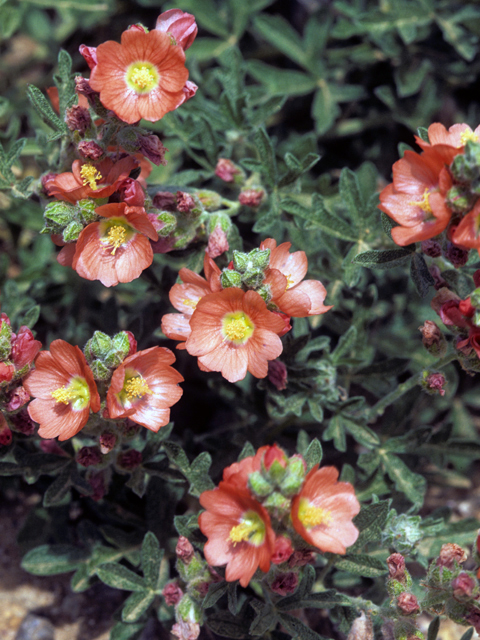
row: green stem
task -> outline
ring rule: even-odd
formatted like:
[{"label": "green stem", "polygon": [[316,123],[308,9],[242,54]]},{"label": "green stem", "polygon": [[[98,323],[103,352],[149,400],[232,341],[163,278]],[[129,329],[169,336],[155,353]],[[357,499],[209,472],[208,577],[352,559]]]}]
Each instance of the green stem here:
[{"label": "green stem", "polygon": [[[396,389],[384,397],[371,408],[368,414],[369,422],[374,422],[378,416],[382,416],[386,408],[395,402],[403,395],[420,383],[421,376],[421,372],[417,372],[407,380],[399,385]],[[426,368],[434,370],[442,369],[451,362],[457,360],[457,354],[453,352],[440,359],[432,366],[426,367]]]}]

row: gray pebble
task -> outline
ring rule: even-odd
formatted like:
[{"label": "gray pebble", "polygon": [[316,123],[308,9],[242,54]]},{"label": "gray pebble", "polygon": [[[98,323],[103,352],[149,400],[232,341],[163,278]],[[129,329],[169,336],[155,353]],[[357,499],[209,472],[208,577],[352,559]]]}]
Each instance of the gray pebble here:
[{"label": "gray pebble", "polygon": [[28,614],[22,622],[15,637],[15,640],[54,640],[55,636],[55,630],[52,624],[46,619],[33,614]]}]

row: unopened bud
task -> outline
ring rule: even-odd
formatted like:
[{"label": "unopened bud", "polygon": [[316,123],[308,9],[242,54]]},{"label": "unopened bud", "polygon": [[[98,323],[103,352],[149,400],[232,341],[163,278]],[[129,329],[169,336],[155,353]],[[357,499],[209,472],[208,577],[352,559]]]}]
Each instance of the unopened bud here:
[{"label": "unopened bud", "polygon": [[300,567],[310,563],[314,561],[316,553],[312,551],[307,549],[302,549],[300,550],[295,550],[289,559],[288,563],[290,567]]},{"label": "unopened bud", "polygon": [[83,230],[83,225],[79,222],[73,219],[65,228],[63,231],[62,236],[63,241],[68,244],[68,243],[76,241]]},{"label": "unopened bud", "polygon": [[405,560],[403,555],[399,553],[395,553],[391,554],[387,560],[387,564],[389,573],[389,578],[394,579],[400,582],[405,582]]},{"label": "unopened bud", "polygon": [[290,573],[281,574],[276,577],[271,583],[270,587],[273,592],[278,594],[282,596],[286,596],[292,594],[296,589],[298,585],[298,575],[292,572],[288,572]]},{"label": "unopened bud", "polygon": [[273,490],[273,486],[259,471],[255,471],[249,474],[248,481],[248,486],[250,490],[255,496],[259,498],[263,498],[269,495]]},{"label": "unopened bud", "polygon": [[193,557],[194,555],[194,549],[192,545],[189,541],[185,536],[180,536],[177,543],[176,547],[175,552],[178,558],[183,564],[188,565]]},{"label": "unopened bud", "polygon": [[111,432],[107,431],[102,433],[99,438],[100,450],[103,455],[108,454],[115,446],[117,438],[115,434]]},{"label": "unopened bud", "polygon": [[162,592],[165,602],[169,606],[176,606],[183,596],[183,592],[177,582],[171,582],[166,584]]},{"label": "unopened bud", "polygon": [[225,269],[222,273],[220,277],[221,284],[223,288],[236,287],[241,287],[242,283],[242,279],[241,274],[234,270],[229,269]]},{"label": "unopened bud", "polygon": [[65,119],[68,128],[72,131],[78,131],[82,136],[87,129],[91,124],[91,118],[88,109],[79,105],[74,105],[66,110]]},{"label": "unopened bud", "polygon": [[254,208],[258,207],[262,203],[265,198],[265,191],[259,187],[255,189],[248,189],[241,191],[238,197],[239,202],[244,206]]},{"label": "unopened bud", "polygon": [[92,140],[86,140],[80,142],[77,146],[78,151],[84,158],[93,160],[97,160],[101,158],[104,154],[104,150],[99,144]]},{"label": "unopened bud", "polygon": [[206,250],[209,256],[213,259],[217,258],[224,253],[229,250],[229,245],[226,232],[222,228],[222,227],[219,223],[213,231],[209,236],[208,241],[208,245]]},{"label": "unopened bud", "polygon": [[355,619],[351,627],[348,635],[347,640],[374,640],[373,625],[370,616],[366,616],[364,612],[362,611],[359,617]]},{"label": "unopened bud", "polygon": [[155,208],[172,212],[176,210],[176,198],[174,194],[170,192],[157,192],[153,199],[152,203]]},{"label": "unopened bud", "polygon": [[427,351],[433,355],[440,356],[445,354],[447,347],[447,342],[442,332],[436,324],[435,322],[427,320],[419,329],[422,334],[422,342]]},{"label": "unopened bud", "polygon": [[176,611],[176,619],[180,621],[181,620],[185,622],[201,623],[203,620],[203,613],[200,605],[195,602],[189,594],[185,594],[181,599],[177,606]]},{"label": "unopened bud", "polygon": [[459,247],[450,242],[449,242],[446,249],[444,253],[445,258],[450,261],[455,268],[463,267],[467,262],[469,257],[470,250],[465,248]]},{"label": "unopened bud", "polygon": [[445,394],[445,390],[443,388],[446,383],[446,380],[443,374],[438,372],[430,373],[424,372],[423,375],[422,386],[425,391],[431,395],[435,395],[438,394],[442,396],[446,395]]},{"label": "unopened bud", "polygon": [[463,213],[469,211],[473,206],[475,198],[468,188],[465,186],[459,185],[455,185],[450,188],[446,195],[446,203],[447,207],[458,213]]},{"label": "unopened bud", "polygon": [[155,135],[151,135],[143,136],[139,136],[137,140],[138,146],[138,151],[141,153],[154,164],[158,166],[168,164],[165,158],[165,154],[168,150],[164,146],[160,139]]},{"label": "unopened bud", "polygon": [[30,398],[29,394],[23,386],[17,386],[9,395],[8,400],[5,405],[5,409],[8,411],[16,411],[28,402]]},{"label": "unopened bud", "polygon": [[195,201],[193,197],[187,192],[177,191],[176,195],[177,207],[178,211],[185,213],[189,213],[195,206]]},{"label": "unopened bud", "polygon": [[117,459],[117,464],[124,469],[128,470],[132,470],[138,467],[142,462],[142,452],[132,449],[130,449],[124,453],[119,455]]},{"label": "unopened bud", "polygon": [[428,239],[421,242],[421,249],[424,254],[430,257],[435,258],[441,256],[442,250],[440,243],[432,239]]},{"label": "unopened bud", "polygon": [[244,175],[243,171],[230,160],[228,159],[220,158],[217,163],[215,171],[215,175],[224,181],[229,183],[234,182],[243,182]]},{"label": "unopened bud", "polygon": [[112,348],[112,339],[106,334],[100,331],[95,331],[91,339],[88,340],[84,348],[84,352],[87,362],[90,362],[97,358],[103,359]]},{"label": "unopened bud", "polygon": [[468,573],[462,572],[455,578],[454,578],[451,584],[453,590],[453,594],[455,598],[459,599],[463,599],[472,597],[473,591],[477,585],[476,581]]},{"label": "unopened bud", "polygon": [[271,562],[274,564],[281,564],[289,559],[292,555],[293,549],[290,538],[283,536],[277,536],[275,542],[274,551],[271,558]]},{"label": "unopened bud", "polygon": [[473,608],[469,611],[465,617],[465,619],[468,623],[474,627],[478,634],[479,632],[480,634],[480,610],[472,607]]},{"label": "unopened bud", "polygon": [[284,516],[289,513],[291,505],[291,501],[278,491],[273,491],[263,503],[263,505],[267,510],[271,514],[280,519]]},{"label": "unopened bud", "polygon": [[447,543],[442,546],[439,556],[436,562],[437,566],[444,567],[448,569],[453,569],[456,563],[461,564],[466,561],[467,557],[466,553],[462,547],[455,543]]},{"label": "unopened bud", "polygon": [[126,178],[123,183],[120,190],[121,196],[124,202],[131,206],[135,206],[142,207],[145,202],[145,193],[142,187],[138,181],[131,178]]},{"label": "unopened bud", "polygon": [[408,615],[414,615],[420,611],[420,607],[417,599],[415,595],[411,593],[405,592],[400,594],[397,598],[397,606],[403,614]]},{"label": "unopened bud", "polygon": [[76,456],[76,461],[81,465],[85,467],[93,466],[99,464],[102,460],[102,456],[99,449],[96,447],[90,446],[85,446],[80,449]]},{"label": "unopened bud", "polygon": [[186,622],[181,620],[173,625],[171,630],[171,634],[176,637],[180,640],[196,640],[200,634],[200,624],[193,622]]},{"label": "unopened bud", "polygon": [[276,359],[268,362],[268,379],[278,390],[282,390],[286,389],[287,385],[287,370],[286,366],[281,360]]},{"label": "unopened bud", "polygon": [[36,429],[36,425],[29,415],[28,410],[25,408],[19,412],[10,416],[10,420],[15,430],[25,435],[32,435]]},{"label": "unopened bud", "polygon": [[302,456],[298,455],[294,455],[289,460],[286,474],[280,485],[280,491],[286,496],[291,497],[297,494],[303,483],[306,472],[306,463]]}]

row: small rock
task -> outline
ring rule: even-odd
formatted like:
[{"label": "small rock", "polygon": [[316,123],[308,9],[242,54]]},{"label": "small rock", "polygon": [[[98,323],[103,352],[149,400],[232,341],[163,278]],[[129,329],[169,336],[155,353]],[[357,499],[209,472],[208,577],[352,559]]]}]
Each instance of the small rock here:
[{"label": "small rock", "polygon": [[55,640],[55,630],[52,624],[46,619],[29,613],[22,622],[15,637],[15,640]]}]

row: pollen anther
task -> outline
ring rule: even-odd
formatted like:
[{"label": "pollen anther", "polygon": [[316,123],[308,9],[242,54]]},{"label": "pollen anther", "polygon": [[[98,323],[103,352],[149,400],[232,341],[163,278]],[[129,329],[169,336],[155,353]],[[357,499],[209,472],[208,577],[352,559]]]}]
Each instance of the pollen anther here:
[{"label": "pollen anther", "polygon": [[460,146],[465,146],[465,145],[468,141],[477,142],[478,142],[478,137],[474,132],[467,129],[461,134],[460,138],[461,144]]},{"label": "pollen anther", "polygon": [[109,245],[108,248],[113,247],[111,253],[114,256],[116,251],[125,242],[126,238],[126,231],[124,227],[119,225],[111,226],[108,231],[107,235],[102,241],[104,244]]},{"label": "pollen anther", "polygon": [[429,197],[430,193],[428,189],[425,189],[422,199],[423,200],[417,201],[412,201],[408,202],[409,205],[416,206],[420,207],[425,213],[431,214],[433,213],[429,202]]},{"label": "pollen anther", "polygon": [[306,500],[301,500],[298,515],[299,519],[306,528],[312,528],[321,525],[329,526],[332,524],[333,520],[331,513],[327,510],[320,507],[316,507]]},{"label": "pollen anther", "polygon": [[52,392],[51,391],[51,396],[55,399],[57,403],[60,403],[68,405],[73,400],[76,398],[76,393],[71,389],[67,388],[64,386],[59,388]]},{"label": "pollen anther", "polygon": [[147,394],[153,394],[149,387],[145,379],[140,376],[136,376],[128,380],[124,385],[124,389],[129,400],[131,400],[134,398],[140,398]]},{"label": "pollen anther", "polygon": [[92,190],[96,190],[98,188],[97,181],[101,180],[103,175],[99,172],[94,165],[87,163],[82,166],[80,170],[80,174],[83,180],[83,185],[86,186],[88,185]]}]

